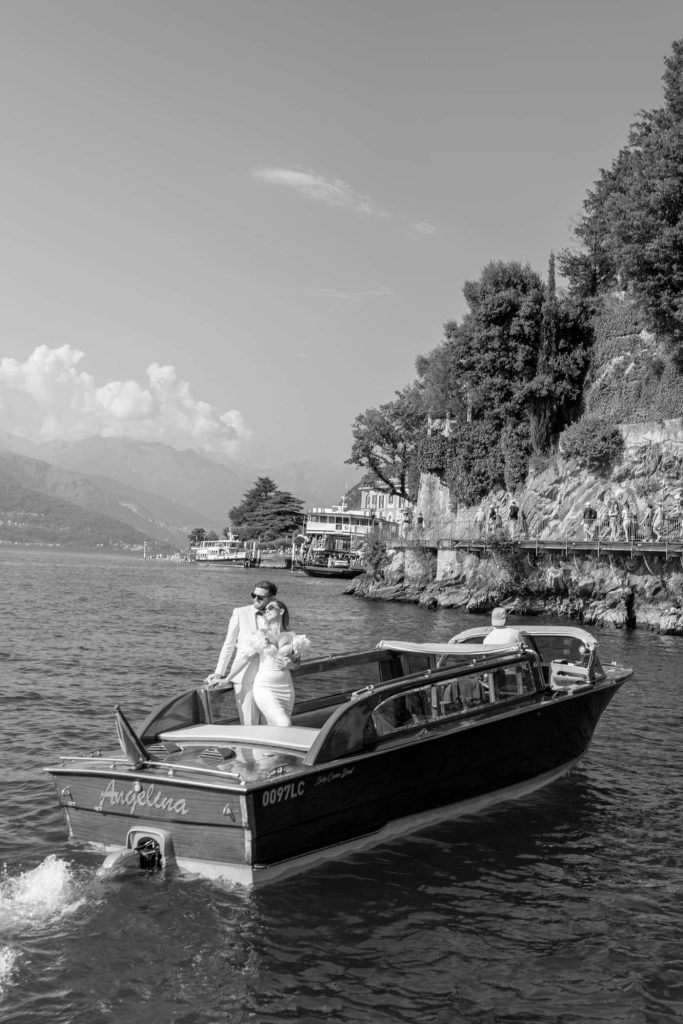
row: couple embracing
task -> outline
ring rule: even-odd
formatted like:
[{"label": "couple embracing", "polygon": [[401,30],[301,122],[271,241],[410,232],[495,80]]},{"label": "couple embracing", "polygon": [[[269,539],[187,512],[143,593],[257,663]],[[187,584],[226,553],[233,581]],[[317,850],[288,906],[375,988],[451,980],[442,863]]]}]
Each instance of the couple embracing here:
[{"label": "couple embracing", "polygon": [[[286,605],[276,598],[277,586],[268,580],[255,584],[251,596],[253,604],[237,608],[233,611],[226,636],[215,670],[204,680],[208,686],[233,685],[241,722],[246,725],[265,723],[269,725],[291,726],[291,713],[294,702],[294,689],[290,667],[308,653],[311,644],[306,637],[289,631],[289,614]],[[227,671],[234,652],[234,661]]]}]

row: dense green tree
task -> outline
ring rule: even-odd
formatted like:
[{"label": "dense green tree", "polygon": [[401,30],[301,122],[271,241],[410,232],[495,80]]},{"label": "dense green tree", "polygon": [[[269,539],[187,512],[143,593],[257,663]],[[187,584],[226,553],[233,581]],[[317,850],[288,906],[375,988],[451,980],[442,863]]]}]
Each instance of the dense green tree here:
[{"label": "dense green tree", "polygon": [[683,349],[683,40],[677,40],[665,62],[663,108],[642,112],[631,128],[627,144],[619,153],[609,170],[603,170],[583,204],[583,214],[574,232],[583,249],[578,253],[563,252],[560,265],[574,291],[580,295],[614,286],[630,289],[648,316],[651,326],[670,335],[676,342],[680,353]]},{"label": "dense green tree", "polygon": [[588,363],[591,340],[586,305],[556,292],[555,259],[551,253],[547,286],[527,264],[494,262],[485,267],[478,281],[467,282],[463,290],[470,309],[460,323],[451,320],[445,326],[445,340],[439,347],[416,361],[423,408],[433,416],[450,418],[449,439],[439,436],[423,437],[417,449],[422,470],[440,472],[448,482],[455,501],[473,502],[495,486],[515,487],[525,478],[530,450],[542,451],[577,413]]},{"label": "dense green tree", "polygon": [[490,424],[483,420],[462,423],[450,439],[451,454],[443,477],[456,503],[474,504],[484,495],[502,482],[504,467],[504,458],[498,435],[491,432]]},{"label": "dense green tree", "polygon": [[[528,386],[535,377],[541,343],[545,291],[540,277],[526,264],[499,262],[487,264],[478,281],[466,282],[463,292],[470,308],[460,324],[452,321],[445,324],[446,343],[453,372],[450,379],[456,381],[457,396],[450,409],[455,418],[451,422],[451,434],[444,474],[455,502],[473,503],[494,487],[503,484],[506,476],[517,479],[526,467],[529,429],[519,432],[527,417],[526,400]],[[514,444],[514,460],[507,450],[503,438]],[[430,379],[423,367],[423,378]]]},{"label": "dense green tree", "polygon": [[391,493],[410,500],[415,500],[419,474],[416,457],[418,441],[424,430],[426,419],[423,407],[421,389],[415,382],[397,393],[395,400],[382,405],[377,409],[372,408],[357,416],[352,425],[353,443],[350,456],[347,462],[370,470],[373,474]]},{"label": "dense green tree", "polygon": [[452,322],[445,325],[446,336],[455,346],[461,386],[467,394],[473,417],[488,420],[493,429],[499,430],[509,418],[518,419],[523,411],[524,386],[534,377],[540,344],[544,291],[541,279],[530,267],[516,262],[499,262],[489,263],[483,270],[479,280],[466,282],[462,291],[470,308],[460,325]]},{"label": "dense green tree", "polygon": [[277,491],[277,484],[270,477],[258,477],[251,488],[245,492],[240,503],[229,511],[230,521],[235,530],[241,530],[255,517],[260,515],[263,505],[267,503]]},{"label": "dense green tree", "polygon": [[296,531],[300,531],[303,525],[303,514],[304,502],[289,492],[277,489],[266,506],[266,518],[264,536],[271,537],[282,537]]},{"label": "dense green tree", "polygon": [[449,325],[444,325],[448,335],[445,340],[428,354],[418,356],[415,364],[420,386],[420,401],[425,413],[434,418],[467,418],[468,408],[468,393],[463,379],[461,360],[458,349],[453,336],[457,329],[454,324],[449,332]]},{"label": "dense green tree", "polygon": [[229,511],[231,525],[244,540],[260,539],[265,541],[283,538],[302,527],[304,502],[287,492],[280,490],[270,477],[258,477],[254,484],[244,495],[241,502]]},{"label": "dense green tree", "polygon": [[560,444],[563,454],[568,458],[575,458],[580,465],[593,469],[607,466],[614,463],[622,453],[624,446],[623,436],[617,426],[597,417],[585,416],[576,423],[571,425],[563,432]]},{"label": "dense green tree", "polygon": [[535,374],[523,390],[523,400],[527,415],[531,448],[538,453],[548,449],[552,436],[559,433],[578,413],[583,384],[588,367],[591,342],[591,334],[587,306],[571,297],[558,299],[555,282],[555,258],[551,253],[546,292],[542,308],[540,342]]},{"label": "dense green tree", "polygon": [[191,532],[189,536],[189,542],[191,547],[196,546],[204,540],[206,539],[206,530],[201,527],[195,527]]}]

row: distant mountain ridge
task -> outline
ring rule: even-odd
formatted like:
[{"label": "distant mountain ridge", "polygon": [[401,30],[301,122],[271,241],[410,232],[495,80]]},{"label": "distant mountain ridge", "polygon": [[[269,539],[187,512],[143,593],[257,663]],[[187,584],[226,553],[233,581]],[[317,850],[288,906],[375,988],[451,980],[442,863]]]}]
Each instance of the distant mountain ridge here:
[{"label": "distant mountain ridge", "polygon": [[[164,545],[180,548],[186,547],[189,532],[197,525],[220,533],[228,523],[229,509],[239,503],[258,476],[270,476],[282,490],[287,490],[303,500],[307,507],[335,504],[346,488],[345,478],[353,476],[347,470],[323,459],[287,463],[281,467],[253,469],[225,458],[189,450],[180,451],[158,442],[140,442],[127,438],[92,438],[76,442],[55,441],[37,445],[12,435],[0,434],[0,516],[5,510],[3,498],[4,482],[10,480],[25,490],[70,503],[76,509],[115,520]],[[80,521],[80,511],[74,511],[74,518]]]},{"label": "distant mountain ridge", "polygon": [[[82,512],[89,512],[92,518],[91,529],[98,516],[133,529],[137,536],[131,536],[127,543],[141,543],[147,538],[175,548],[186,547],[188,534],[197,516],[196,510],[187,509],[157,496],[118,484],[108,478],[68,472],[43,461],[6,451],[0,453],[0,515],[5,516],[12,514],[19,487],[24,497],[24,507],[48,507],[36,496],[46,497],[73,507],[75,520],[82,521]],[[60,517],[65,515],[65,509],[60,509]],[[13,489],[7,489],[10,482],[15,485]],[[110,526],[106,524],[105,533],[110,532]],[[41,535],[45,533],[46,527],[41,529]]]},{"label": "distant mountain ridge", "polygon": [[141,550],[148,536],[115,518],[92,512],[47,493],[25,486],[17,480],[13,468],[8,470],[5,459],[0,456],[0,545],[18,544],[85,549],[94,548],[113,550]]}]

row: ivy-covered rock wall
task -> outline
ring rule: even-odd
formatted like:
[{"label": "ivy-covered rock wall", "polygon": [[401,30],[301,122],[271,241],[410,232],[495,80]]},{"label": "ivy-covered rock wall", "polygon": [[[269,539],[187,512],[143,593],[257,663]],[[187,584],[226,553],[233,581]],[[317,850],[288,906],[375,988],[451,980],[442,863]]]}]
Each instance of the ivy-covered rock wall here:
[{"label": "ivy-covered rock wall", "polygon": [[665,343],[646,329],[643,317],[637,306],[621,297],[614,297],[606,301],[605,310],[593,320],[594,341],[590,368],[584,391],[584,406],[587,414],[612,421],[635,423],[680,416],[683,409],[683,378]]}]

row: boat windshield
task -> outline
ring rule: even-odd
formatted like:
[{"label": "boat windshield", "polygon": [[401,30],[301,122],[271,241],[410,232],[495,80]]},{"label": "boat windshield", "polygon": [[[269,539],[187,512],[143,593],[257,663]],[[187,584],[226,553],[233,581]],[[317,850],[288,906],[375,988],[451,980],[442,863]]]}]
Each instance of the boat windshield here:
[{"label": "boat windshield", "polygon": [[372,718],[378,737],[382,738],[395,732],[429,723],[481,707],[534,694],[544,687],[535,668],[527,659],[497,667],[485,672],[475,671],[457,677],[451,680],[419,686],[392,696],[379,704],[372,712]]},{"label": "boat windshield", "polygon": [[550,634],[534,634],[532,639],[533,645],[538,652],[544,666],[548,666],[554,663],[563,662],[589,669],[591,679],[602,679],[605,675],[597,651],[597,644],[587,644],[582,636]]}]

